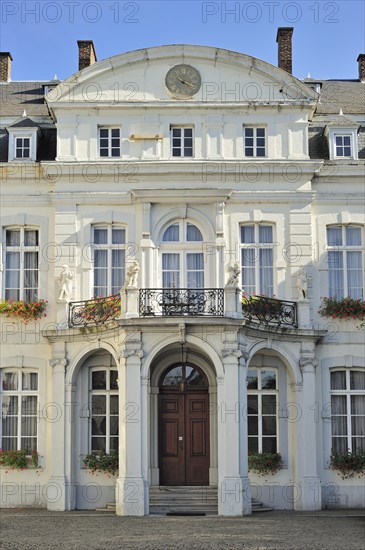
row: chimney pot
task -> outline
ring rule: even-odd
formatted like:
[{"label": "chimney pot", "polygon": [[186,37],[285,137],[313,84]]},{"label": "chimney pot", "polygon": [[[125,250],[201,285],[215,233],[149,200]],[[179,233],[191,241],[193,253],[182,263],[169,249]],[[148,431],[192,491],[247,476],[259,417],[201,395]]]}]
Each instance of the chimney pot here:
[{"label": "chimney pot", "polygon": [[292,75],[292,41],[293,27],[279,27],[277,33],[276,41],[278,44],[278,66]]},{"label": "chimney pot", "polygon": [[365,82],[365,54],[359,54],[358,58],[357,58],[359,74],[359,79],[361,82]]},{"label": "chimney pot", "polygon": [[79,51],[79,71],[93,64],[97,61],[95,49],[94,44],[92,40],[77,40]]},{"label": "chimney pot", "polygon": [[0,82],[9,82],[11,79],[11,63],[13,59],[10,53],[11,52],[0,52]]}]

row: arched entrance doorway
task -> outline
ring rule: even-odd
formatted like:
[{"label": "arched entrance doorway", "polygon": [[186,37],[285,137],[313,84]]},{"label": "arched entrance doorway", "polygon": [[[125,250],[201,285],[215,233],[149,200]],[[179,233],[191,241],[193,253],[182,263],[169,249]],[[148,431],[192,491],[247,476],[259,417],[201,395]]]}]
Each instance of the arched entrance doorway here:
[{"label": "arched entrance doorway", "polygon": [[209,485],[209,450],[210,446],[209,435],[209,386],[207,378],[203,371],[192,364],[176,364],[166,369],[160,380],[159,397],[159,453],[160,485]]}]

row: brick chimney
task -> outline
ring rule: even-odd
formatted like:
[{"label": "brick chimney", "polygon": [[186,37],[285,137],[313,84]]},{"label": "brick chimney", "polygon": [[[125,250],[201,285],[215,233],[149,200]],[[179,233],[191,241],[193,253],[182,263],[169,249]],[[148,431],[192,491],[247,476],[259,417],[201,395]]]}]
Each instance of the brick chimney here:
[{"label": "brick chimney", "polygon": [[79,40],[77,42],[79,50],[79,71],[93,64],[97,61],[94,45],[92,40]]},{"label": "brick chimney", "polygon": [[0,52],[0,82],[9,82],[11,79],[11,63],[13,59],[10,53],[11,52]]},{"label": "brick chimney", "polygon": [[276,41],[278,44],[278,67],[292,74],[292,41],[293,27],[279,27],[277,33]]},{"label": "brick chimney", "polygon": [[359,73],[359,79],[361,82],[365,82],[365,54],[359,54],[358,58],[357,58]]}]

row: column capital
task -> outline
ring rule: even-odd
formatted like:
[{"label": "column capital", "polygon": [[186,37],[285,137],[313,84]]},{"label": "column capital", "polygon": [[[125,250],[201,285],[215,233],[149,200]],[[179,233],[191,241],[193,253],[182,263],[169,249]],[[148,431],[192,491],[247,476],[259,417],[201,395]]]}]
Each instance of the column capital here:
[{"label": "column capital", "polygon": [[315,370],[315,368],[319,365],[319,361],[316,358],[315,354],[312,352],[302,353],[299,362],[300,367],[303,373],[304,372],[308,372],[312,369]]}]

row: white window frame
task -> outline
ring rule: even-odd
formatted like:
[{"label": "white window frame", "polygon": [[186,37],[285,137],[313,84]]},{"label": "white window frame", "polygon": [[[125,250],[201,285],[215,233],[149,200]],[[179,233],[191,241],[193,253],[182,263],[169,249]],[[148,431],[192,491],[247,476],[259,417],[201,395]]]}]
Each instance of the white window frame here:
[{"label": "white window frame", "polygon": [[[126,266],[126,251],[128,247],[127,240],[127,230],[125,226],[126,225],[110,223],[97,223],[92,225],[92,249],[93,271],[92,297],[94,297],[95,285],[95,250],[107,250],[107,292],[106,296],[112,295],[112,250],[124,250],[125,253],[122,282],[121,286],[123,286],[125,280]],[[95,244],[95,240],[94,233],[95,229],[107,229],[107,244]],[[125,235],[125,244],[112,244],[112,230],[115,229],[123,230]]]},{"label": "white window frame", "polygon": [[[254,395],[258,396],[258,415],[251,415],[247,409],[247,438],[258,438],[258,453],[266,452],[268,451],[263,451],[263,440],[265,437],[276,438],[276,453],[279,453],[279,418],[278,412],[279,386],[278,369],[273,367],[249,367],[247,373],[248,375],[250,371],[256,371],[258,378],[258,389],[247,389],[247,395]],[[276,389],[262,389],[262,379],[261,375],[262,371],[270,371],[275,372],[276,378]],[[267,436],[263,435],[263,418],[264,416],[275,417],[276,433],[274,437],[273,435]],[[262,397],[267,395],[275,395],[275,414],[263,414],[262,401]],[[248,435],[248,424],[250,416],[254,417],[258,416],[258,435]]]},{"label": "white window frame", "polygon": [[[111,371],[118,372],[117,367],[105,366],[100,367],[91,367],[89,370],[89,408],[90,412],[89,433],[89,451],[91,454],[93,448],[92,443],[93,436],[92,435],[92,422],[93,418],[92,405],[92,395],[101,395],[106,397],[106,412],[105,416],[106,424],[105,429],[105,441],[106,445],[105,450],[106,454],[110,454],[110,437],[118,437],[118,443],[120,435],[118,432],[118,436],[110,434],[110,396],[118,396],[119,401],[119,389],[110,389],[110,375]],[[106,389],[92,389],[92,372],[101,372],[106,371]],[[119,408],[118,411],[118,415],[113,415],[119,419]],[[94,437],[104,437],[99,435]]]},{"label": "white window frame", "polygon": [[[36,161],[37,151],[37,137],[38,129],[27,130],[19,128],[20,129],[14,129],[8,128],[9,135],[8,156],[8,162],[32,162]],[[29,157],[25,157],[19,158],[16,157],[16,142],[17,138],[28,138],[30,141],[30,150]]]},{"label": "white window frame", "polygon": [[[357,135],[358,125],[353,127],[326,127],[325,134],[328,139],[330,160],[346,160],[351,159],[358,160],[358,140]],[[350,136],[351,156],[337,156],[336,147],[336,136]]]},{"label": "white window frame", "polygon": [[[163,279],[162,258],[163,254],[179,254],[179,263],[180,285],[175,288],[188,288],[187,254],[203,254],[203,248],[204,238],[202,230],[194,221],[188,220],[174,220],[165,226],[161,233],[161,242],[160,246],[161,256],[161,288],[163,288]],[[163,239],[164,235],[168,228],[178,223],[179,229],[179,241],[168,241]],[[187,240],[187,230],[188,224],[195,226],[200,232],[202,236],[202,240],[192,241],[194,240]],[[205,264],[203,260],[203,288],[206,288],[206,281]]]},{"label": "white window frame", "polygon": [[[36,447],[30,450],[38,451],[38,435],[39,413],[39,374],[36,370],[30,369],[21,369],[8,367],[0,370],[0,398],[2,414],[4,413],[4,402],[3,398],[7,396],[15,396],[18,398],[17,411],[17,415],[11,415],[17,417],[17,434],[14,438],[17,442],[15,450],[22,450],[22,439],[31,437],[36,439]],[[21,415],[22,397],[35,396],[36,398],[36,415]],[[36,434],[33,436],[22,436],[22,418],[36,417]],[[3,389],[3,382],[5,373],[17,373],[18,387],[16,390],[9,390]],[[37,374],[37,390],[23,390],[23,374]],[[0,440],[1,444],[0,446],[4,451],[3,437],[11,437],[3,435],[2,430],[2,421],[0,427]]]},{"label": "white window frame", "polygon": [[[272,295],[268,295],[269,298],[275,296],[275,268],[274,270],[275,262],[274,235],[275,227],[274,223],[241,223],[239,226],[240,258],[242,290],[246,293],[243,282],[242,250],[247,249],[255,249],[255,260],[254,264],[255,274],[255,290],[253,294],[263,294],[260,273],[260,250],[265,249],[272,249],[272,278],[273,284]],[[259,230],[260,226],[270,226],[272,229],[272,243],[259,243]],[[254,227],[254,243],[243,243],[241,239],[241,227],[251,227]]]},{"label": "white window frame", "polygon": [[[97,155],[99,159],[109,159],[107,158],[116,159],[121,158],[122,154],[121,147],[122,143],[121,136],[121,126],[116,126],[100,125],[97,130],[98,138],[98,148]],[[105,147],[101,148],[101,139],[107,139],[108,143],[107,149],[108,151],[108,155],[101,155],[101,149],[105,149]],[[108,136],[103,138],[99,135],[101,130],[108,130]],[[119,138],[112,137],[112,130],[119,130]],[[119,147],[112,146],[112,139],[119,139]],[[113,155],[113,149],[119,149],[119,155]]]},{"label": "white window frame", "polygon": [[[186,158],[190,159],[195,157],[195,133],[194,126],[190,124],[184,125],[174,124],[170,124],[170,138],[171,148],[170,153],[172,159],[179,159]],[[179,148],[182,154],[184,151],[184,147],[185,147],[184,143],[185,139],[192,139],[192,154],[190,155],[181,154],[180,156],[173,154],[175,148]],[[179,139],[173,137],[173,133],[175,129],[180,129],[182,133],[180,140],[180,145],[181,146],[177,147],[173,145],[173,139]],[[192,130],[192,136],[185,136],[185,130]]]},{"label": "white window frame", "polygon": [[[330,224],[326,226],[326,246],[327,252],[342,252],[343,266],[342,268],[344,285],[344,296],[335,296],[340,299],[349,295],[348,280],[348,269],[349,271],[347,255],[348,252],[361,252],[362,270],[362,299],[364,299],[364,264],[365,256],[364,227],[359,224]],[[327,230],[333,228],[341,228],[342,239],[342,243],[346,243],[346,228],[349,227],[360,228],[361,234],[361,244],[352,246],[347,244],[337,245],[329,245],[328,242]],[[328,257],[328,285],[329,285],[329,281],[331,265]],[[335,295],[330,295],[330,287],[328,286],[330,298]]]},{"label": "white window frame", "polygon": [[[7,252],[20,253],[19,272],[19,300],[25,300],[25,291],[27,290],[25,286],[25,265],[24,254],[27,252],[35,252],[38,254],[37,275],[38,283],[33,300],[37,300],[39,295],[40,259],[40,231],[38,227],[30,226],[4,226],[4,263],[3,292],[5,299],[8,299],[6,295],[6,277],[8,269],[7,262]],[[19,246],[7,246],[6,241],[6,235],[7,231],[20,231],[20,242]],[[26,246],[24,234],[26,230],[37,231],[38,235],[38,246]]]},{"label": "white window frame", "polygon": [[[258,159],[263,158],[267,158],[267,127],[264,125],[248,125],[243,125],[243,152],[245,158],[256,158]],[[246,130],[248,129],[253,130],[253,137],[252,135],[253,142],[253,146],[246,146],[246,137],[248,140],[252,136],[246,136]],[[257,139],[264,139],[264,147],[257,145]],[[246,155],[246,148],[253,148],[253,155]],[[258,155],[257,152],[258,148],[264,148],[264,155]],[[264,136],[257,136],[257,130],[264,130]]]},{"label": "white window frame", "polygon": [[[331,383],[331,374],[335,372],[344,372],[346,379],[346,389],[342,390],[332,389],[330,388],[330,394],[335,396],[340,395],[346,397],[346,415],[336,415],[336,411],[332,407],[332,401],[331,404],[331,446],[333,449],[333,438],[344,438],[344,436],[333,434],[332,428],[333,424],[333,417],[340,416],[346,416],[347,434],[347,449],[351,452],[356,452],[356,449],[353,449],[352,444],[352,425],[351,421],[353,416],[364,416],[362,415],[353,415],[351,412],[351,396],[357,395],[364,396],[364,390],[361,389],[357,390],[350,388],[350,378],[351,372],[357,371],[361,372],[365,372],[365,369],[353,367],[355,368],[335,368],[330,370],[330,385]],[[365,442],[365,436],[354,435],[354,437],[364,437]]]}]

